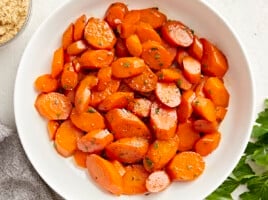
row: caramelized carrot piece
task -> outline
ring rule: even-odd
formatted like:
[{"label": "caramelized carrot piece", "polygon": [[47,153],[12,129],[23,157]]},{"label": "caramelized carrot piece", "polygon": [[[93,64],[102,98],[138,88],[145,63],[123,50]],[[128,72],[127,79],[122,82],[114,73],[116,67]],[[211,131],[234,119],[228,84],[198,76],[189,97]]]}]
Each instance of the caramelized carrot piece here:
[{"label": "caramelized carrot piece", "polygon": [[150,112],[151,107],[151,103],[152,104],[150,100],[143,98],[136,98],[129,102],[128,107],[127,106],[128,110],[129,110],[137,116],[142,117],[148,117]]},{"label": "caramelized carrot piece", "polygon": [[196,97],[192,103],[193,109],[195,113],[199,115],[205,119],[209,121],[216,121],[216,118],[215,107],[213,103],[210,99],[198,96],[199,97]]},{"label": "caramelized carrot piece", "polygon": [[160,104],[156,102],[154,102],[151,107],[150,117],[150,121],[151,125],[154,130],[156,138],[159,139],[168,139],[174,137],[177,126],[177,116],[176,109],[172,108],[168,108],[164,107]]},{"label": "caramelized carrot piece", "polygon": [[65,51],[67,48],[73,41],[74,25],[75,24],[71,23],[64,32],[62,36],[62,46]]},{"label": "caramelized carrot piece", "polygon": [[89,132],[96,129],[104,129],[105,127],[104,119],[102,115],[93,108],[92,107],[88,107],[88,110],[84,112],[80,113],[77,112],[76,109],[73,109],[71,114],[70,117],[70,118],[74,125],[84,131]]},{"label": "caramelized carrot piece", "polygon": [[218,125],[217,121],[209,121],[201,119],[197,120],[196,119],[193,123],[193,126],[196,131],[204,133],[211,133],[217,131],[218,127]]},{"label": "caramelized carrot piece", "polygon": [[188,90],[182,93],[181,101],[180,105],[179,105],[177,110],[178,120],[180,123],[184,123],[185,122],[189,119],[192,114],[193,110],[192,105],[192,103],[196,96],[194,92],[192,90]]},{"label": "caramelized carrot piece", "polygon": [[35,80],[34,85],[36,90],[40,92],[44,92],[46,93],[56,91],[58,88],[58,83],[57,79],[53,78],[52,77],[50,74],[45,74],[40,76]]},{"label": "caramelized carrot piece", "polygon": [[84,168],[86,168],[86,162],[87,156],[90,154],[80,151],[81,150],[76,150],[73,156],[74,156],[75,164],[76,162],[77,166]]},{"label": "caramelized carrot piece", "polygon": [[153,73],[149,67],[145,65],[145,69],[144,70],[141,74],[134,77],[132,77],[125,79],[125,83],[131,88],[136,91],[141,92],[150,92],[154,90],[155,90],[157,82],[157,76]]},{"label": "caramelized carrot piece", "polygon": [[151,138],[151,134],[149,130],[145,124],[135,115],[131,113],[124,109],[113,109],[108,112],[105,116],[111,131],[114,135],[115,139],[118,139],[128,137],[138,137]]},{"label": "caramelized carrot piece", "polygon": [[199,40],[201,40],[203,47],[203,54],[201,63],[202,65],[202,71],[205,75],[214,76],[221,78],[224,76],[228,69],[228,64],[226,58],[222,52],[214,45],[206,39],[203,38]]},{"label": "caramelized carrot piece", "polygon": [[221,139],[221,134],[217,131],[214,132],[209,134],[207,134],[205,135],[196,142],[195,147],[195,151],[201,155],[202,156],[206,156],[215,150],[218,146]]},{"label": "caramelized carrot piece", "polygon": [[143,60],[137,57],[124,57],[118,59],[111,64],[112,70],[112,75],[117,78],[126,78],[141,74],[144,70],[145,68],[145,64]]},{"label": "caramelized carrot piece", "polygon": [[133,34],[126,38],[126,46],[128,50],[128,51],[131,55],[135,57],[135,56],[138,57],[141,55],[142,51],[142,46],[141,42],[139,38],[136,34]]},{"label": "caramelized carrot piece", "polygon": [[179,66],[182,70],[183,66],[183,61],[184,57],[189,56],[188,52],[182,49],[181,49],[179,50],[178,51],[176,56],[176,60],[179,65]]},{"label": "caramelized carrot piece", "polygon": [[70,55],[77,55],[83,52],[87,49],[87,45],[85,41],[83,40],[80,40],[76,41],[70,44],[67,48],[67,53]]},{"label": "caramelized carrot piece", "polygon": [[79,62],[82,68],[91,69],[96,69],[108,66],[111,64],[114,58],[114,54],[112,51],[106,50],[89,50],[82,54],[79,60]]},{"label": "caramelized carrot piece", "polygon": [[127,5],[123,4],[125,3],[115,2],[117,3],[112,3],[107,10],[105,15],[105,19],[108,23],[113,29],[116,29],[117,25],[121,24],[125,16],[128,11]]},{"label": "caramelized carrot piece", "polygon": [[156,32],[151,25],[143,22],[139,22],[137,25],[136,33],[138,36],[141,42],[142,43],[143,43],[150,40],[152,41],[156,41],[156,42],[160,43],[162,42],[161,38],[157,32]]},{"label": "caramelized carrot piece", "polygon": [[131,10],[133,11],[130,11],[126,14],[124,19],[123,19],[122,23],[117,26],[117,30],[119,33],[121,38],[126,38],[135,33],[136,31],[138,21],[139,23],[140,17],[140,11],[135,10]]},{"label": "caramelized carrot piece", "polygon": [[149,143],[147,139],[139,137],[132,137],[130,138],[122,138],[110,144],[106,147],[106,154],[109,158],[113,160],[117,160],[123,163],[136,163],[142,160],[146,153],[148,149],[149,145]]},{"label": "caramelized carrot piece", "polygon": [[74,41],[77,41],[82,39],[84,34],[84,30],[86,25],[86,21],[87,19],[85,14],[82,15],[75,21],[74,26]]},{"label": "caramelized carrot piece", "polygon": [[55,50],[53,57],[51,73],[52,78],[55,78],[62,72],[64,64],[64,51],[62,47],[58,48],[60,49]]},{"label": "caramelized carrot piece", "polygon": [[166,15],[159,11],[158,8],[154,7],[153,8],[149,8],[140,10],[141,15],[140,17],[140,21],[150,24],[154,29],[157,29],[161,27],[167,20],[167,19]]},{"label": "caramelized carrot piece", "polygon": [[184,123],[179,123],[177,131],[177,133],[176,133],[179,139],[178,138],[179,142],[178,149],[180,151],[185,151],[193,149],[193,147],[195,143],[200,137],[199,132],[194,129],[191,122],[188,122]]},{"label": "caramelized carrot piece", "polygon": [[64,95],[68,98],[70,102],[74,104],[75,94],[75,90],[65,90],[64,93]]},{"label": "caramelized carrot piece", "polygon": [[161,170],[162,171],[156,171],[151,173],[146,180],[146,189],[150,192],[154,193],[163,191],[164,190],[169,186],[171,182],[169,177],[167,173],[165,171]]},{"label": "caramelized carrot piece", "polygon": [[75,72],[74,66],[73,68],[72,63],[66,63],[63,70],[61,77],[61,84],[62,88],[64,88],[66,90],[73,90],[76,86],[78,83],[78,74],[79,73]]},{"label": "caramelized carrot piece", "polygon": [[113,31],[106,21],[102,20],[103,19],[93,18],[93,17],[89,19],[86,25],[84,33],[84,36],[87,42],[94,47],[98,49],[112,49],[114,46],[116,42],[116,38],[113,32]]},{"label": "caramelized carrot piece", "polygon": [[38,96],[35,102],[35,106],[40,115],[50,120],[64,120],[68,118],[72,109],[72,105],[68,98],[62,94],[55,92],[50,92],[52,93],[43,94],[45,93],[38,95]]},{"label": "caramelized carrot piece", "polygon": [[199,83],[193,87],[194,90],[196,94],[196,96],[205,97],[204,91],[203,89],[206,82],[208,78],[209,77],[205,76],[203,77],[202,77]]},{"label": "caramelized carrot piece", "polygon": [[184,56],[182,63],[183,61],[183,73],[187,79],[188,80],[192,83],[194,84],[199,82],[201,78],[201,66],[200,62],[192,57],[188,56],[186,56],[185,58]]},{"label": "caramelized carrot piece", "polygon": [[193,34],[189,28],[180,22],[178,21],[168,21],[162,26],[161,30],[162,36],[166,41],[172,45],[186,47],[190,46],[193,42]]},{"label": "caramelized carrot piece", "polygon": [[162,169],[175,155],[177,150],[177,142],[171,138],[167,139],[169,140],[156,140],[150,145],[148,150],[143,160],[143,164],[146,170],[150,172]]},{"label": "caramelized carrot piece", "polygon": [[138,194],[142,194],[146,192],[147,190],[145,185],[146,181],[147,178],[149,174],[144,168],[142,165],[134,164],[136,165],[130,165],[126,167],[126,172],[123,177],[123,193],[129,195]]},{"label": "caramelized carrot piece", "polygon": [[172,58],[173,59],[169,52],[163,46],[163,45],[155,41],[148,41],[144,43],[143,44],[143,51],[141,56],[149,67],[153,69],[158,70],[162,68],[166,68],[170,66],[172,62]]},{"label": "caramelized carrot piece", "polygon": [[169,53],[172,58],[172,60],[173,62],[176,57],[177,53],[177,48],[173,46],[166,42],[167,41],[162,40],[162,44],[166,49]]},{"label": "caramelized carrot piece", "polygon": [[205,83],[204,86],[204,92],[206,96],[207,97],[212,100],[215,105],[218,106],[227,107],[229,103],[229,96],[230,96],[226,88],[225,87],[223,81],[216,77],[209,77]]},{"label": "caramelized carrot piece", "polygon": [[220,106],[216,106],[215,110],[216,114],[216,118],[218,122],[221,122],[224,118],[227,112],[227,109],[225,108]]},{"label": "caramelized carrot piece", "polygon": [[122,163],[118,162],[120,161],[114,160],[113,159],[112,163],[118,172],[119,172],[120,176],[122,176],[123,177],[126,172],[126,170]]},{"label": "caramelized carrot piece", "polygon": [[188,49],[189,54],[195,58],[199,61],[201,61],[203,54],[203,46],[199,38],[195,35],[194,34],[193,43],[191,45]]},{"label": "caramelized carrot piece", "polygon": [[73,155],[77,148],[77,144],[76,146],[77,141],[83,134],[83,132],[75,127],[70,120],[67,120],[63,122],[57,130],[55,138],[55,147],[58,153],[63,156],[66,157]]},{"label": "caramelized carrot piece", "polygon": [[104,67],[99,70],[97,75],[99,82],[98,80],[98,84],[97,87],[98,91],[102,91],[106,89],[108,86],[108,85],[112,80],[112,71],[111,67],[107,67],[109,66],[105,67]]},{"label": "caramelized carrot piece", "polygon": [[89,173],[92,179],[95,180],[98,185],[104,189],[114,194],[119,195],[123,193],[123,183],[122,178],[112,163],[95,154],[92,154],[87,157],[86,164]]},{"label": "caramelized carrot piece", "polygon": [[162,103],[167,106],[172,108],[176,107],[180,104],[181,100],[181,94],[179,89],[176,85],[175,83],[162,83],[158,82],[156,86],[155,92],[157,97],[160,101]]},{"label": "caramelized carrot piece", "polygon": [[115,46],[115,53],[118,58],[123,57],[129,57],[130,55],[129,51],[128,53],[128,48],[127,48],[124,40],[120,38],[118,38]]},{"label": "caramelized carrot piece", "polygon": [[102,150],[109,144],[113,141],[114,138],[112,134],[106,129],[96,129],[89,132],[78,140],[77,143],[78,149],[84,152],[94,153],[98,152]]},{"label": "caramelized carrot piece", "polygon": [[48,134],[49,132],[49,138],[50,140],[54,140],[55,139],[55,135],[57,130],[60,125],[58,121],[50,120],[49,120],[47,124]]},{"label": "caramelized carrot piece", "polygon": [[166,170],[172,180],[177,181],[190,181],[195,179],[202,174],[205,168],[205,163],[200,154],[194,152],[188,151],[184,152],[182,152],[177,154],[171,161],[168,165]]},{"label": "caramelized carrot piece", "polygon": [[133,100],[134,98],[134,93],[132,92],[116,92],[112,94],[105,99],[99,104],[98,109],[102,111],[108,111],[115,108],[123,108],[127,106],[129,102]]}]

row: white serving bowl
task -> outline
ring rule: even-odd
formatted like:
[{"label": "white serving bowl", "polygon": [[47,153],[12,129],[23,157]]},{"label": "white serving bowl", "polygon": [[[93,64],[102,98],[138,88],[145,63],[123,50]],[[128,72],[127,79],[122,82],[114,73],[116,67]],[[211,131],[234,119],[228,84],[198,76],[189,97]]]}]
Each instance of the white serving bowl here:
[{"label": "white serving bowl", "polygon": [[17,127],[22,144],[29,159],[37,171],[47,184],[63,197],[70,200],[103,199],[107,200],[112,199],[166,199],[173,200],[177,199],[190,200],[199,200],[203,199],[212,192],[225,180],[237,163],[243,152],[249,139],[253,120],[254,107],[254,98],[253,83],[248,61],[237,37],[226,22],[217,13],[204,2],[197,0],[186,1],[184,0],[153,0],[149,1],[139,0],[133,1],[129,0],[121,1],[127,3],[130,9],[135,8],[159,7],[160,11],[164,12],[171,19],[176,19],[180,20],[192,28],[199,36],[207,38],[214,43],[224,52],[228,59],[229,65],[229,70],[225,77],[225,83],[231,95],[229,107],[227,115],[220,127],[222,134],[222,139],[220,145],[215,152],[205,158],[206,166],[204,173],[195,181],[180,183],[174,183],[166,190],[158,194],[127,196],[116,197],[102,190],[91,180],[86,171],[76,167],[72,158],[66,159],[57,154],[48,138],[46,125],[46,121],[38,114],[34,107],[34,103],[37,95],[33,85],[35,80],[39,75],[50,71],[51,61],[54,50],[60,46],[61,36],[66,27],[79,16],[84,13],[88,16],[103,17],[106,9],[114,1],[108,0],[80,0],[78,1],[68,1],[64,5],[49,16],[45,22],[41,25],[32,38],[24,52],[18,71],[15,85],[14,106]]}]

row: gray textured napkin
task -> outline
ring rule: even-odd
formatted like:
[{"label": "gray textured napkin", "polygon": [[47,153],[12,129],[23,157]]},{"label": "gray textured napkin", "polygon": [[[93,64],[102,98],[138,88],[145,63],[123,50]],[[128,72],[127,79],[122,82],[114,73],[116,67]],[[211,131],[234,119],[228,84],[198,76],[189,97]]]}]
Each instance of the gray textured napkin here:
[{"label": "gray textured napkin", "polygon": [[38,175],[30,163],[25,154],[18,137],[16,131],[11,129],[4,125],[0,121],[0,200],[61,200],[62,198],[58,195],[45,184]]}]

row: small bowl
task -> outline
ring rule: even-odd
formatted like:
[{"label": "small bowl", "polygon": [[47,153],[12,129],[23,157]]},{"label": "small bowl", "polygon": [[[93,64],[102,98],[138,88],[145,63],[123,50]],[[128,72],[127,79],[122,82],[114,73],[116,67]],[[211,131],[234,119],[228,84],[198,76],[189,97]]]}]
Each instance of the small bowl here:
[{"label": "small bowl", "polygon": [[22,33],[25,29],[30,19],[32,6],[32,0],[28,0],[29,2],[27,10],[27,15],[23,24],[16,34],[10,39],[5,42],[1,43],[0,44],[0,48],[6,46],[12,42],[13,41],[17,39]]}]

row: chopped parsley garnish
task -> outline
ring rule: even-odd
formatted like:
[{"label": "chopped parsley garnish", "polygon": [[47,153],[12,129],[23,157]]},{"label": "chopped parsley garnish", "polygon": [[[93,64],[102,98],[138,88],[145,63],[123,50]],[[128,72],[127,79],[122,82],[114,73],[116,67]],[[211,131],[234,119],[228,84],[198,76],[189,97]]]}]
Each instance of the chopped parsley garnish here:
[{"label": "chopped parsley garnish", "polygon": [[89,108],[88,111],[90,113],[95,113],[97,111],[93,108]]}]

